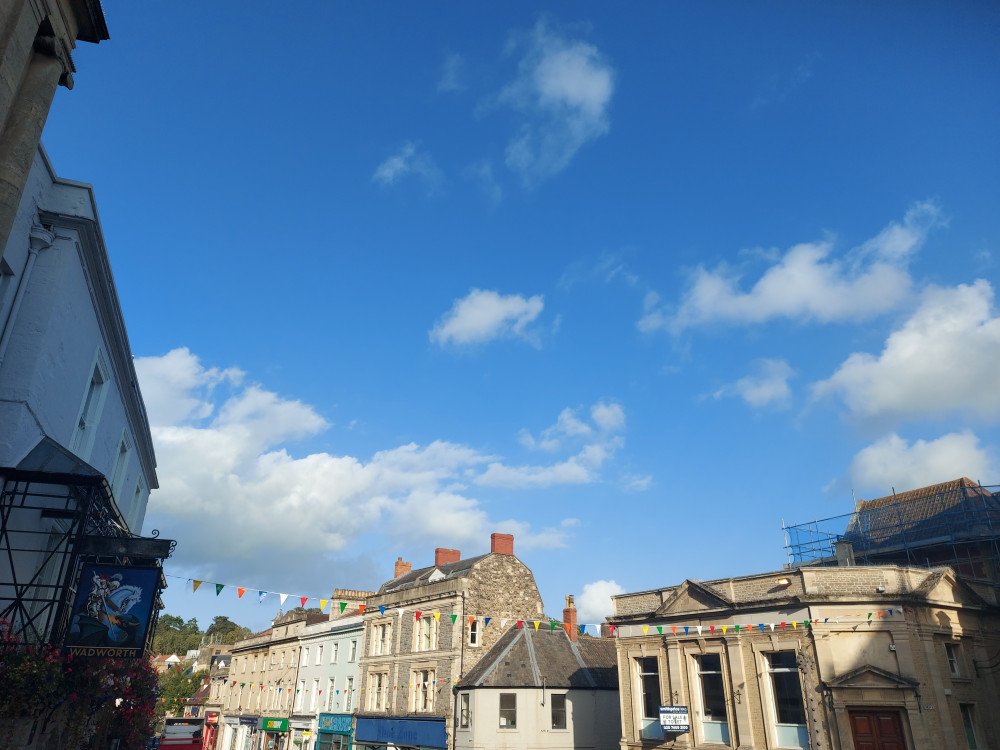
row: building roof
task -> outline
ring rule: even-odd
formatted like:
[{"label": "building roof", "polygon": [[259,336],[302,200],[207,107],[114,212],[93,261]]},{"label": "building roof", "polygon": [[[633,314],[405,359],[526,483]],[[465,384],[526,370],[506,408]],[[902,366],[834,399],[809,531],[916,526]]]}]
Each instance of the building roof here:
[{"label": "building roof", "polygon": [[571,641],[564,629],[535,631],[529,627],[517,628],[511,627],[480,659],[459,683],[459,688],[482,687],[532,687],[594,689],[618,689],[618,678],[616,649],[614,640],[580,636],[579,641]]},{"label": "building roof", "polygon": [[1000,521],[1000,498],[969,478],[965,477],[950,481],[869,500],[859,500],[845,530],[844,539],[852,542],[856,552],[889,550],[899,546],[925,546],[950,539],[997,535],[995,528]]},{"label": "building roof", "polygon": [[494,552],[436,566],[431,566],[408,572],[383,584],[378,591],[379,595],[398,591],[444,580],[449,580],[466,577],[477,563]]}]

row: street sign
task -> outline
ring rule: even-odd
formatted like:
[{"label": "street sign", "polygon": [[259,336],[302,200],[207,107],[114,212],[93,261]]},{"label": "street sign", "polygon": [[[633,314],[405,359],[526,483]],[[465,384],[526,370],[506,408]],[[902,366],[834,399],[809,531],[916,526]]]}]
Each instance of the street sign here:
[{"label": "street sign", "polygon": [[687,706],[664,706],[660,705],[660,724],[665,733],[683,733],[690,732],[690,722],[688,708]]}]

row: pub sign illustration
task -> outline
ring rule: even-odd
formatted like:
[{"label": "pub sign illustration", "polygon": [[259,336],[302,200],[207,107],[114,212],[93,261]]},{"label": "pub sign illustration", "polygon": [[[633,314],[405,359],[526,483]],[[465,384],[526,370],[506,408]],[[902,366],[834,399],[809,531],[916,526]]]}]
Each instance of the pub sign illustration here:
[{"label": "pub sign illustration", "polygon": [[138,658],[142,657],[154,601],[156,597],[160,568],[141,568],[99,565],[84,565],[79,589],[71,614],[70,625],[63,644],[69,652],[79,656]]}]

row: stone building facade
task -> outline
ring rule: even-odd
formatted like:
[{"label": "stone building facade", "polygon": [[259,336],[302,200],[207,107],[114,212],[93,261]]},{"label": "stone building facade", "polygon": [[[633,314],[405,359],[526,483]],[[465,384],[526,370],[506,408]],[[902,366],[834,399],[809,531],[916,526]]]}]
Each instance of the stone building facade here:
[{"label": "stone building facade", "polygon": [[97,43],[110,38],[99,0],[4,0],[0,5],[0,261],[4,257],[5,247],[12,231],[48,112],[58,86],[73,87],[73,74],[76,70],[71,54],[78,41]]},{"label": "stone building facade", "polygon": [[[804,568],[705,582],[688,580],[677,586],[615,596],[610,624],[616,628],[623,748],[677,747],[802,748],[845,750],[1000,747],[1000,669],[998,665],[1000,612],[994,587],[961,579],[952,570],[891,566],[804,567]],[[686,707],[690,731],[664,732],[659,719],[659,706]]]},{"label": "stone building facade", "polygon": [[356,741],[379,748],[407,736],[413,747],[450,747],[455,709],[452,687],[501,636],[500,619],[541,618],[542,600],[531,571],[513,553],[513,535],[492,534],[490,553],[463,559],[459,551],[439,548],[435,552],[435,564],[416,570],[398,558],[393,579],[385,583],[368,602],[364,617],[365,649],[361,665],[362,694],[356,727]]}]

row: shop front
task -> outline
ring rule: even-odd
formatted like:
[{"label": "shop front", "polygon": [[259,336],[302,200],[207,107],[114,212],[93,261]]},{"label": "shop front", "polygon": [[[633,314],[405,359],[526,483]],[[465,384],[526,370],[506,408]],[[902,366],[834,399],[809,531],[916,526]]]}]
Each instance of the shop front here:
[{"label": "shop front", "polygon": [[320,713],[318,723],[318,736],[315,750],[346,750],[352,746],[352,714],[342,714]]},{"label": "shop front", "polygon": [[205,734],[205,738],[203,746],[204,750],[214,750],[217,741],[219,730],[220,715],[218,711],[205,711],[205,718],[206,723]]},{"label": "shop front", "polygon": [[289,723],[292,746],[289,750],[313,750],[313,746],[314,738],[312,721],[300,719],[292,718]]},{"label": "shop front", "polygon": [[277,718],[261,717],[258,722],[258,728],[262,736],[260,750],[290,750],[289,745],[289,720],[286,718]]},{"label": "shop front", "polygon": [[447,735],[444,717],[409,718],[357,717],[356,721],[355,736],[355,746],[363,750],[383,750],[391,745],[395,748],[405,748],[415,750],[447,750]]}]

